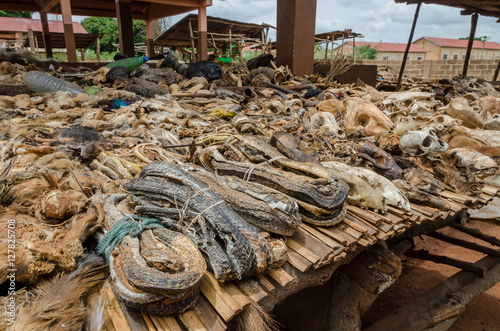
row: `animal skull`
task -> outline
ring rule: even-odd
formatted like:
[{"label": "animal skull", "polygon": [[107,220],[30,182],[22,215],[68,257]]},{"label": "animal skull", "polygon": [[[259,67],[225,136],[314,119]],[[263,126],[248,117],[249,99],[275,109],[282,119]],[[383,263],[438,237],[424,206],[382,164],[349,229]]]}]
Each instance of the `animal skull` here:
[{"label": "animal skull", "polygon": [[344,126],[347,131],[351,133],[359,129],[365,129],[367,136],[375,136],[381,133],[390,131],[394,124],[387,115],[384,114],[381,110],[371,103],[356,97],[352,97],[343,101],[346,108],[346,113]]},{"label": "animal skull", "polygon": [[475,150],[464,148],[455,148],[446,152],[452,156],[456,157],[456,165],[459,167],[466,167],[481,179],[483,179],[488,176],[495,174],[498,169],[497,163],[491,158]]},{"label": "animal skull", "polygon": [[474,110],[469,104],[468,100],[462,97],[458,97],[451,100],[448,106],[444,108],[445,112],[449,115],[457,119],[462,120],[463,125],[473,129],[478,128],[482,128],[484,124],[483,120]]},{"label": "animal skull", "polygon": [[325,112],[319,112],[315,114],[310,118],[310,123],[311,127],[317,126],[322,127],[327,127],[330,132],[335,134],[339,138],[344,138],[345,134],[344,130],[340,127],[335,118],[331,113]]},{"label": "animal skull", "polygon": [[427,129],[428,130],[416,131],[409,131],[401,137],[399,144],[402,151],[411,155],[414,155],[420,152],[442,152],[446,151],[450,147],[447,143],[437,137],[433,130]]},{"label": "animal skull", "polygon": [[486,122],[483,128],[485,130],[500,130],[500,114],[496,114],[487,122]]},{"label": "animal skull", "polygon": [[440,114],[442,115],[436,115],[431,118],[429,126],[437,130],[437,131],[441,131],[448,128],[462,124],[462,121],[445,114]]}]

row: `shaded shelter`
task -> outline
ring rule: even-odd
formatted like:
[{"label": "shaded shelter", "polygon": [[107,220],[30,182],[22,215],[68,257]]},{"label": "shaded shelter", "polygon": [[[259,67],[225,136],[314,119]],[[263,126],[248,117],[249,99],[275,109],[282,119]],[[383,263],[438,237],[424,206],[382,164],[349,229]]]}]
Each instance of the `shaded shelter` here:
[{"label": "shaded shelter", "polygon": [[[408,51],[411,44],[421,4],[423,3],[428,4],[436,4],[459,8],[462,8],[461,15],[471,15],[471,27],[462,75],[466,76],[472,48],[479,14],[486,16],[498,18],[497,22],[500,22],[500,6],[498,1],[492,0],[473,1],[461,0],[395,0],[396,3],[417,4],[415,16],[409,38],[407,47],[400,72],[397,85],[397,89],[401,87],[401,82],[404,71]],[[500,66],[500,60],[499,62],[492,80],[496,80]]]},{"label": "shaded shelter", "polygon": [[[100,61],[99,46],[99,40],[104,34],[88,34],[74,33],[75,41],[75,45],[76,49],[80,49],[83,54],[83,50],[95,44],[96,44],[96,52],[98,57],[97,60]],[[66,48],[66,43],[64,33],[58,32],[51,32],[50,37],[52,45],[51,44],[52,48],[58,49],[62,49]],[[44,37],[42,31],[36,31],[32,33],[34,34],[35,41],[35,45],[30,44],[30,40],[28,37],[24,42],[24,46],[33,48],[36,45],[44,45]],[[82,61],[85,60],[83,55]]]},{"label": "shaded shelter", "polygon": [[[76,62],[76,46],[71,15],[106,17],[116,17],[118,21],[120,44],[121,53],[134,57],[134,50],[132,20],[136,19],[146,21],[148,45],[148,50],[152,50],[153,33],[152,22],[157,19],[169,16],[180,14],[194,10],[199,10],[200,35],[206,34],[206,7],[213,5],[211,0],[147,0],[141,1],[121,0],[22,0],[1,0],[0,5],[0,10],[40,12],[45,46],[48,56],[52,56],[52,49],[47,17],[47,13],[54,14],[62,14],[63,18],[65,41],[68,53],[68,62]],[[203,58],[207,58],[206,49],[206,40],[200,39],[200,52]]]},{"label": "shaded shelter", "polygon": [[[352,39],[355,46],[356,37],[361,38],[365,37],[361,34],[353,32],[351,29],[346,29],[342,31],[340,30],[335,31],[320,33],[315,35],[315,40],[317,44],[325,43],[325,60],[329,59],[328,58],[328,49],[331,42],[332,45],[330,53],[330,57],[333,58],[334,48],[334,42],[337,40],[341,40],[341,46],[343,46],[345,41]],[[353,46],[353,58],[354,56],[355,49]],[[343,47],[342,50],[343,52]]]},{"label": "shaded shelter", "polygon": [[[223,52],[234,43],[237,43],[240,53],[244,44],[258,44],[262,46],[266,42],[268,31],[271,26],[266,24],[258,24],[248,23],[209,16],[207,16],[207,43],[209,47],[217,50]],[[189,14],[171,27],[161,35],[155,39],[155,45],[161,47],[191,48],[194,52],[195,46],[199,40],[200,36],[198,21],[199,17],[195,14]]]}]

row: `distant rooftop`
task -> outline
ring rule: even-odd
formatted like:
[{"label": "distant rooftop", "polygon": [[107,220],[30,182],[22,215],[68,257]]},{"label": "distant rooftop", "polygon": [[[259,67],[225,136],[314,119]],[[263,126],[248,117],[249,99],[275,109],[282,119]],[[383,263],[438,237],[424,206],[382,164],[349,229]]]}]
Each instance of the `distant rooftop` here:
[{"label": "distant rooftop", "polygon": [[[467,48],[468,40],[443,38],[425,37],[425,36],[417,40],[424,39],[434,43],[442,47]],[[490,42],[486,41],[484,44],[484,49],[500,50],[500,44],[496,42]],[[473,44],[473,48],[479,49],[483,49],[483,42],[479,40],[474,40]]]},{"label": "distant rooftop", "polygon": [[[0,17],[0,31],[25,32],[26,34],[30,28],[34,31],[42,31],[41,21],[36,19],[26,18],[4,17]],[[48,21],[49,25],[49,31],[51,32],[64,33],[64,27],[62,21]],[[87,34],[86,30],[82,26],[79,22],[73,22],[73,29],[74,33],[79,34]]]},{"label": "distant rooftop", "polygon": [[[380,52],[405,52],[407,44],[405,43],[399,43],[377,42],[366,42],[356,41],[356,47],[365,46],[363,45],[368,45]],[[427,53],[428,51],[416,45],[412,44],[410,48],[409,52],[414,53]],[[352,45],[354,43],[350,40],[344,43]]]}]

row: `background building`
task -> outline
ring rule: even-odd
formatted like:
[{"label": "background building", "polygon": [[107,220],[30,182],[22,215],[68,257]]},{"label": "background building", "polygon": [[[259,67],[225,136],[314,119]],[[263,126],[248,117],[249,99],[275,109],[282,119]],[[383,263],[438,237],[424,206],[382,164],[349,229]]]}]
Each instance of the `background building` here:
[{"label": "background building", "polygon": [[[423,37],[412,43],[428,51],[426,59],[430,60],[451,59],[465,59],[466,50],[467,48],[468,40],[441,38],[427,37]],[[483,42],[479,40],[474,40],[471,55],[471,59],[483,59],[488,60],[500,58],[500,44],[495,42]]]},{"label": "background building", "polygon": [[[402,60],[406,47],[406,43],[397,43],[375,42],[362,42],[356,41],[356,47],[360,47],[365,45],[369,45],[377,50],[377,54],[375,60]],[[427,59],[426,55],[428,51],[416,45],[411,45],[409,53],[409,60],[423,60]],[[338,52],[346,54],[352,54],[353,50],[353,42],[350,40],[341,45],[337,47]]]}]

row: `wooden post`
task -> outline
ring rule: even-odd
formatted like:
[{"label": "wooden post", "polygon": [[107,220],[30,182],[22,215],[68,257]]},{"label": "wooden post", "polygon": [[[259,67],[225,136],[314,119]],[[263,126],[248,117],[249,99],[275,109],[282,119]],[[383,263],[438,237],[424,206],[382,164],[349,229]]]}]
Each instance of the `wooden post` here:
[{"label": "wooden post", "polygon": [[238,55],[239,57],[239,62],[242,63],[243,63],[242,56],[242,43],[239,39],[237,42]]},{"label": "wooden post", "polygon": [[496,81],[498,78],[499,73],[500,69],[500,61],[499,59],[497,67],[494,74],[493,81]]},{"label": "wooden post", "polygon": [[35,40],[33,32],[32,28],[28,29],[28,35],[30,46],[30,50],[33,52],[35,52]]},{"label": "wooden post", "polygon": [[231,59],[232,61],[232,30],[230,27],[229,32],[229,56]]},{"label": "wooden post", "polygon": [[64,31],[68,62],[77,62],[76,49],[72,20],[71,4],[69,0],[60,0],[60,6],[63,19]]},{"label": "wooden post", "polygon": [[198,60],[203,61],[208,59],[207,30],[207,20],[206,7],[199,7],[198,12]]},{"label": "wooden post", "polygon": [[85,61],[85,50],[84,48],[80,48],[81,61]]},{"label": "wooden post", "polygon": [[325,47],[325,55],[324,60],[327,61],[328,57],[329,42],[327,39]]},{"label": "wooden post", "polygon": [[469,63],[472,48],[474,40],[475,33],[478,19],[478,14],[474,13],[471,18],[471,26],[466,55],[464,62],[463,72],[462,73],[463,76],[467,76],[468,65]]},{"label": "wooden post", "polygon": [[35,50],[36,54],[40,55],[39,54],[39,49],[38,38],[35,37],[34,39],[35,43]]},{"label": "wooden post", "polygon": [[189,23],[190,38],[191,42],[191,59],[190,59],[192,63],[195,60],[194,57],[195,48],[194,37],[192,25],[192,21],[190,18]]},{"label": "wooden post", "polygon": [[121,53],[130,57],[134,57],[135,55],[134,42],[133,25],[131,4],[131,0],[115,0],[115,4],[117,17],[119,34],[120,50]]},{"label": "wooden post", "polygon": [[398,78],[396,90],[399,91],[401,87],[401,83],[406,63],[408,55],[411,45],[416,25],[421,5],[421,2],[418,2],[414,17],[414,18],[410,34],[406,49],[404,54],[402,63]]},{"label": "wooden post", "polygon": [[147,21],[146,22],[146,28],[147,48],[147,55],[148,57],[152,57],[155,56],[154,43],[154,36],[153,21],[149,20]]},{"label": "wooden post", "polygon": [[101,38],[97,37],[96,42],[96,57],[98,62],[102,61],[101,60],[100,55],[100,39]]},{"label": "wooden post", "polygon": [[356,51],[355,36],[353,36],[353,60],[354,62],[352,63],[356,64],[355,49]]},{"label": "wooden post", "polygon": [[44,42],[44,46],[46,54],[46,58],[53,58],[53,54],[51,41],[48,22],[47,16],[47,12],[40,12],[40,17],[42,28],[42,33]]}]

